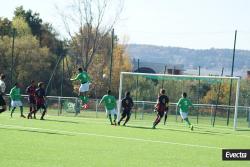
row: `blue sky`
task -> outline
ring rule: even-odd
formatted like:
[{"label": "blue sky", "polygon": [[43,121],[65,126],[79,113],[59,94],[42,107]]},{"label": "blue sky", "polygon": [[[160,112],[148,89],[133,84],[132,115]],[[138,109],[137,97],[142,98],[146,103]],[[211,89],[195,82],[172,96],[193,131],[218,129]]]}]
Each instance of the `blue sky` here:
[{"label": "blue sky", "polygon": [[[249,19],[250,13],[250,0],[124,0],[124,8],[119,21],[115,26],[115,31],[121,40],[125,37],[127,43],[151,44],[165,46],[175,46],[199,49],[213,48],[232,48],[233,46],[234,32],[236,28],[238,31],[237,46],[238,49],[246,49],[250,50],[250,23]],[[43,20],[52,23],[56,30],[65,35],[64,27],[55,5],[59,6],[59,8],[63,9],[69,4],[69,0],[7,0],[9,1],[1,0],[3,5],[0,6],[0,16],[12,18],[13,12],[16,6],[23,5],[25,9],[31,9],[34,11],[38,12]]]}]

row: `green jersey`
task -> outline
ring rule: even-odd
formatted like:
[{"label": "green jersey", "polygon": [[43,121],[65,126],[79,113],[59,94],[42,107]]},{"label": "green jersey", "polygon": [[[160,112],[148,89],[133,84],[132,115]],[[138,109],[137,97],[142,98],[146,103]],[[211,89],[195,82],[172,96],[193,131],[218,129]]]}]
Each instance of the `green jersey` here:
[{"label": "green jersey", "polygon": [[12,88],[10,92],[10,96],[11,100],[16,101],[22,100],[21,99],[20,88],[19,88],[15,86],[15,87]]},{"label": "green jersey", "polygon": [[77,78],[71,79],[72,81],[79,80],[81,80],[79,81],[83,84],[89,82],[90,82],[91,78],[90,80],[90,77],[87,72],[84,71],[80,73],[75,77]]},{"label": "green jersey", "polygon": [[180,98],[177,104],[177,105],[180,109],[181,112],[189,112],[189,107],[194,105],[192,103],[189,99],[185,98]]},{"label": "green jersey", "polygon": [[101,100],[100,103],[102,103],[104,101],[106,109],[109,110],[111,110],[115,108],[116,106],[116,100],[114,96],[108,95],[104,95]]}]

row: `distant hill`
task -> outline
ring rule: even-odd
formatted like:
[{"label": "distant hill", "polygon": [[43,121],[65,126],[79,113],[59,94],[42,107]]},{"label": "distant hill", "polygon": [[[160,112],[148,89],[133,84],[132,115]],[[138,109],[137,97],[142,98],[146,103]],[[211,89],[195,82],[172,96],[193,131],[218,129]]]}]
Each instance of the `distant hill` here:
[{"label": "distant hill", "polygon": [[[226,71],[230,71],[231,68],[233,51],[232,49],[213,49],[215,48],[200,50],[176,47],[163,47],[159,46],[149,45],[129,44],[128,47],[128,52],[134,60],[139,58],[141,62],[146,62],[154,64],[154,63],[167,64],[183,64],[185,69],[195,68],[199,66],[205,69],[214,70],[218,70],[224,67]],[[236,50],[235,63],[235,71],[245,71],[250,68],[250,51],[246,50]]]}]

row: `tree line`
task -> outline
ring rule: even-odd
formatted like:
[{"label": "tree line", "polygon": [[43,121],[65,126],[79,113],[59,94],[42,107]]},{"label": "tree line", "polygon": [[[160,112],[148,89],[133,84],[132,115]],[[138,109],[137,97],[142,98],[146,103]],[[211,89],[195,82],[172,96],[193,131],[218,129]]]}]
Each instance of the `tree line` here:
[{"label": "tree line", "polygon": [[[124,44],[120,44],[117,35],[111,36],[112,25],[107,31],[101,23],[100,18],[97,26],[94,25],[93,18],[87,18],[90,20],[82,20],[83,24],[79,27],[77,32],[70,34],[70,38],[65,39],[61,39],[59,35],[52,25],[43,21],[39,14],[30,10],[25,10],[21,5],[14,10],[14,16],[11,20],[7,18],[0,17],[0,72],[7,75],[7,91],[11,88],[15,82],[19,82],[23,85],[22,89],[24,90],[31,80],[42,81],[47,84],[47,95],[64,96],[76,96],[79,83],[73,83],[69,80],[76,75],[78,67],[83,67],[90,74],[92,81],[90,96],[98,98],[104,94],[109,87],[109,78],[103,78],[103,74],[109,77],[111,54],[111,48],[113,52],[112,83],[111,88],[116,96],[118,93],[119,75],[121,71],[131,71],[132,67],[130,59]],[[92,1],[84,1],[85,4],[74,4],[88,11],[92,11],[79,5],[88,5],[87,8],[94,8]],[[105,4],[94,4],[103,9],[106,7]],[[112,37],[113,39],[113,50],[111,47]],[[105,13],[99,13],[101,17]]]}]

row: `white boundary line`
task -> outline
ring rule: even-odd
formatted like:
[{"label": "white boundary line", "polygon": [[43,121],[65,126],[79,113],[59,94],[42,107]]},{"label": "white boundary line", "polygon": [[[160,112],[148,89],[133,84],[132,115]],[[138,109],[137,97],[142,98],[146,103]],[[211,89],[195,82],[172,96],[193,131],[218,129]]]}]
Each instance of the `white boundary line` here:
[{"label": "white boundary line", "polygon": [[63,134],[79,135],[92,136],[99,137],[110,138],[126,140],[134,141],[138,141],[151,143],[155,143],[166,144],[182,146],[191,147],[201,148],[212,149],[219,149],[221,150],[223,148],[213,146],[199,145],[194,144],[182,143],[167,141],[154,140],[148,139],[136,138],[119,136],[107,135],[100,134],[94,133],[78,132],[74,132],[59,130],[48,129],[40,128],[27,127],[23,126],[12,125],[0,124],[0,127],[4,127],[8,129],[20,129],[33,130],[37,130],[50,132],[65,133]]}]

